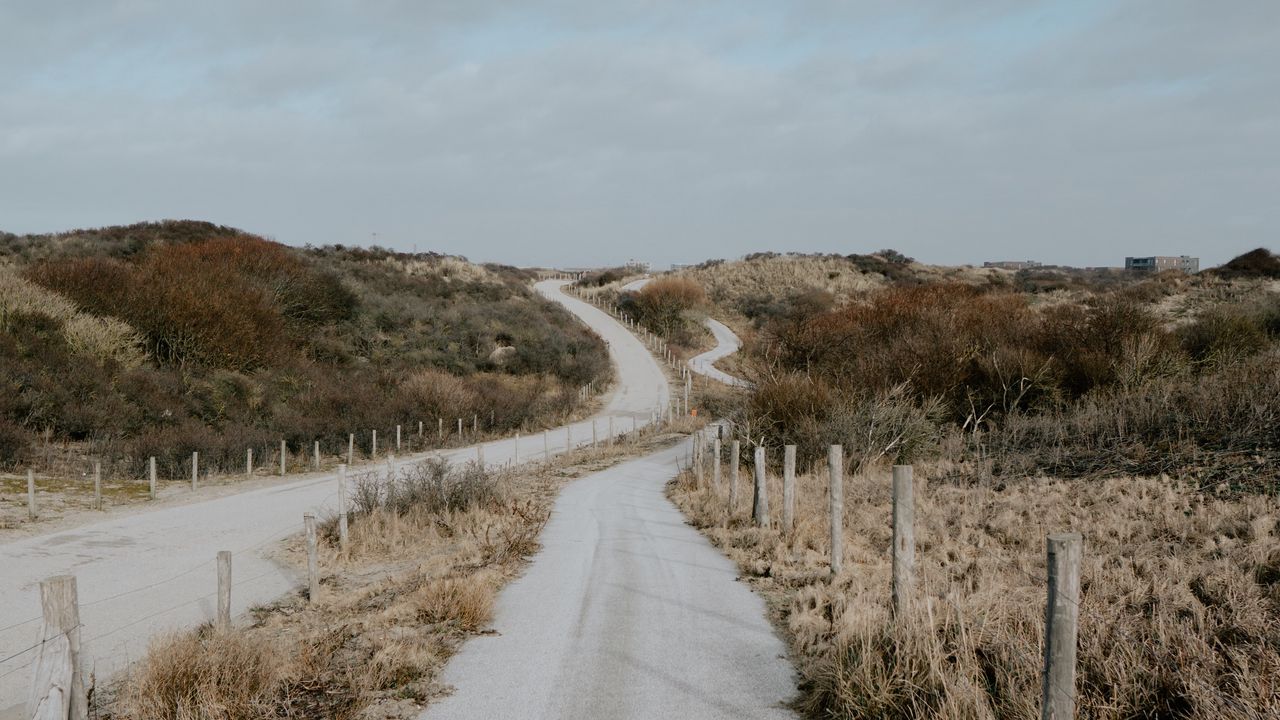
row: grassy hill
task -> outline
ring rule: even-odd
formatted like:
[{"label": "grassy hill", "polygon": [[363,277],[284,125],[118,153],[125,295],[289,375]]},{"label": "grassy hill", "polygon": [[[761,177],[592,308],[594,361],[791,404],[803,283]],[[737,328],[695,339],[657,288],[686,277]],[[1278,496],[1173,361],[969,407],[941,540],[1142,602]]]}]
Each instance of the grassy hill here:
[{"label": "grassy hill", "polygon": [[552,422],[574,411],[582,384],[607,380],[611,371],[604,345],[560,308],[530,291],[531,274],[506,266],[476,265],[456,257],[337,246],[294,249],[239,230],[200,222],[168,221],[48,235],[0,235],[0,466],[14,468],[67,452],[101,458],[119,472],[139,473],[147,457],[157,456],[164,470],[175,473],[192,451],[199,451],[205,468],[242,468],[246,447],[272,448],[282,437],[296,447],[320,440],[335,448],[353,431],[367,443],[367,431],[428,421],[479,416],[485,429],[500,430]]}]

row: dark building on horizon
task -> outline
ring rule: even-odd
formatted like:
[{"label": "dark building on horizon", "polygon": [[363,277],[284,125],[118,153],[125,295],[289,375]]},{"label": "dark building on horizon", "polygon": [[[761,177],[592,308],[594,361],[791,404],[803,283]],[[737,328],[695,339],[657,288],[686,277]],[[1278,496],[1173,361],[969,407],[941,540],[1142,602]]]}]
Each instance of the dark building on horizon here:
[{"label": "dark building on horizon", "polygon": [[1184,255],[1176,256],[1125,257],[1125,269],[1130,271],[1159,272],[1169,270],[1179,270],[1189,274],[1196,274],[1199,269],[1199,258]]}]

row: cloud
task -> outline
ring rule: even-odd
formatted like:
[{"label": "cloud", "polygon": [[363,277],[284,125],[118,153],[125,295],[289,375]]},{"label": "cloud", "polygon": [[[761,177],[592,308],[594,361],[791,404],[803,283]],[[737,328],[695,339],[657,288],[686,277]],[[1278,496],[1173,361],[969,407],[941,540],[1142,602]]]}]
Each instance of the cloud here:
[{"label": "cloud", "polygon": [[1125,254],[1193,252],[1214,263],[1275,237],[1280,215],[1271,197],[1280,177],[1280,11],[1269,1],[1211,7],[1189,0],[1069,3],[979,2],[712,2],[645,1],[264,3],[231,0],[182,8],[162,2],[5,3],[0,9],[0,222],[9,231],[42,231],[168,217],[198,217],[245,227],[291,243],[378,242],[519,263],[594,264],[643,255],[659,262],[700,260],[766,249],[853,252],[892,246],[927,260],[962,263],[1007,256],[1080,264],[1118,263]]}]

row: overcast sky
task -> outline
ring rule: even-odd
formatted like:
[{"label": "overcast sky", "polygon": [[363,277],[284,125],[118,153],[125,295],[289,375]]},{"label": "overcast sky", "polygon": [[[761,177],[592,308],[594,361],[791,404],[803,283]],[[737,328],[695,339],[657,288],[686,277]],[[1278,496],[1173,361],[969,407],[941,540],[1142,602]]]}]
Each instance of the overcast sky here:
[{"label": "overcast sky", "polygon": [[218,0],[214,2],[0,0],[0,230],[35,233],[166,218],[203,219],[244,228],[292,244],[379,244],[519,264],[598,265],[636,257],[663,264],[773,250],[866,252],[891,246],[927,262],[962,263],[1024,258],[1078,265],[1115,265],[1131,254],[1194,254],[1213,265],[1260,244],[1280,250],[1280,4],[1275,0],[1030,1],[1026,0],[792,0],[788,2],[648,0],[286,2],[281,0]]}]

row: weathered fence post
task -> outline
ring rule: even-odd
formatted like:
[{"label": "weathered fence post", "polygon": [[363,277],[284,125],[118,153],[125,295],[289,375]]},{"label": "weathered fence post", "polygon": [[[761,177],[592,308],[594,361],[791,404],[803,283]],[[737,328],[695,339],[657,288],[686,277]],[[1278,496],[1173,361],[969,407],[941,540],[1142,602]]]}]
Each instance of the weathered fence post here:
[{"label": "weathered fence post", "polygon": [[319,470],[321,467],[321,460],[320,443],[318,440],[314,442],[314,465],[316,470]]},{"label": "weathered fence post", "polygon": [[220,631],[225,632],[231,628],[231,623],[232,551],[222,550],[217,553],[217,567],[218,595],[216,628]]},{"label": "weathered fence post", "polygon": [[194,492],[197,488],[198,484],[199,456],[198,451],[192,453],[192,465],[191,488]]},{"label": "weathered fence post", "polygon": [[766,452],[764,446],[757,446],[754,453],[754,472],[755,478],[753,502],[753,514],[757,527],[765,528],[770,524],[766,468]]},{"label": "weathered fence post", "polygon": [[287,458],[287,445],[286,440],[282,439],[280,443],[280,475],[283,476],[286,474]]},{"label": "weathered fence post", "polygon": [[401,425],[397,424],[396,427],[396,443],[395,445],[397,453],[399,453],[402,447],[401,442]]},{"label": "weathered fence post", "polygon": [[700,490],[704,485],[704,474],[703,449],[704,437],[700,432],[695,435],[694,454],[695,486]]},{"label": "weathered fence post", "polygon": [[571,427],[572,426],[566,425],[566,452],[572,451]]},{"label": "weathered fence post", "polygon": [[42,637],[27,705],[27,716],[36,720],[48,718],[83,720],[87,718],[87,697],[80,666],[80,626],[76,580],[71,574],[48,578],[40,583],[40,589],[43,620]]},{"label": "weathered fence post", "polygon": [[93,473],[94,491],[94,505],[97,510],[103,510],[101,487],[101,473],[99,461],[95,461]]},{"label": "weathered fence post", "polygon": [[476,448],[477,456],[477,462],[483,470],[485,464],[484,459],[483,448],[483,444],[477,444]]},{"label": "weathered fence post", "polygon": [[911,603],[914,583],[914,566],[915,548],[914,523],[913,468],[909,465],[894,465],[892,469],[892,506],[893,528],[892,573],[892,597],[894,614],[899,617],[905,617]]},{"label": "weathered fence post", "polygon": [[713,485],[717,491],[721,488],[721,439],[717,436],[713,442]]},{"label": "weathered fence post", "polygon": [[592,437],[591,446],[594,450],[597,446],[598,442],[598,431],[597,422],[594,418],[592,421]]},{"label": "weathered fence post", "polygon": [[1077,533],[1060,533],[1047,536],[1047,598],[1045,616],[1045,637],[1041,720],[1070,720],[1074,717],[1075,695],[1075,681],[1080,583],[1080,566],[1082,554],[1082,536]]},{"label": "weathered fence post", "polygon": [[307,556],[308,580],[308,603],[315,603],[318,597],[319,587],[318,555],[315,516],[307,512],[304,516],[304,521]]},{"label": "weathered fence post", "polygon": [[28,510],[29,520],[35,520],[37,516],[35,494],[35,486],[34,471],[28,468],[27,477],[27,490]]},{"label": "weathered fence post", "polygon": [[549,462],[550,457],[549,446],[549,433],[545,428],[543,434],[544,456],[544,461]]},{"label": "weathered fence post", "polygon": [[839,575],[842,569],[843,561],[843,454],[841,445],[830,445],[828,459],[830,491],[830,517],[831,573],[833,578]]},{"label": "weathered fence post", "polygon": [[156,500],[157,482],[156,457],[150,456],[148,464],[148,473],[149,495],[149,499]]},{"label": "weathered fence post", "polygon": [[438,421],[438,442],[443,445],[444,439],[443,422],[443,418],[439,416]]},{"label": "weathered fence post", "polygon": [[740,441],[734,440],[731,444],[731,451],[729,475],[729,514],[731,515],[736,509],[738,491],[739,471]]},{"label": "weathered fence post", "polygon": [[473,437],[478,436],[478,414],[473,414],[473,425],[472,427]]},{"label": "weathered fence post", "polygon": [[795,478],[796,445],[790,444],[784,446],[783,487],[781,528],[784,533],[791,533],[794,528]]},{"label": "weathered fence post", "polygon": [[253,448],[248,448],[246,454],[246,477],[252,477],[253,473]]},{"label": "weathered fence post", "polygon": [[339,465],[339,471],[338,475],[339,483],[338,493],[339,497],[339,515],[338,520],[339,528],[340,550],[345,555],[348,551],[349,546],[348,523],[347,496],[347,465]]},{"label": "weathered fence post", "polygon": [[518,465],[520,461],[519,450],[520,433],[516,431],[515,435],[514,446],[514,464]]},{"label": "weathered fence post", "polygon": [[371,436],[372,437],[371,444],[371,457],[375,457],[377,453],[377,430],[373,429]]},{"label": "weathered fence post", "polygon": [[607,445],[612,447],[614,443],[614,435],[615,431],[614,426],[614,417],[609,415],[608,422],[608,428]]},{"label": "weathered fence post", "polygon": [[348,465],[353,465],[354,447],[354,433],[349,433],[348,456]]},{"label": "weathered fence post", "polygon": [[460,439],[463,435],[463,426],[462,419],[458,417],[457,422],[457,434]]},{"label": "weathered fence post", "polygon": [[419,423],[419,430],[418,435],[420,439],[424,436],[424,422],[420,420]]}]

